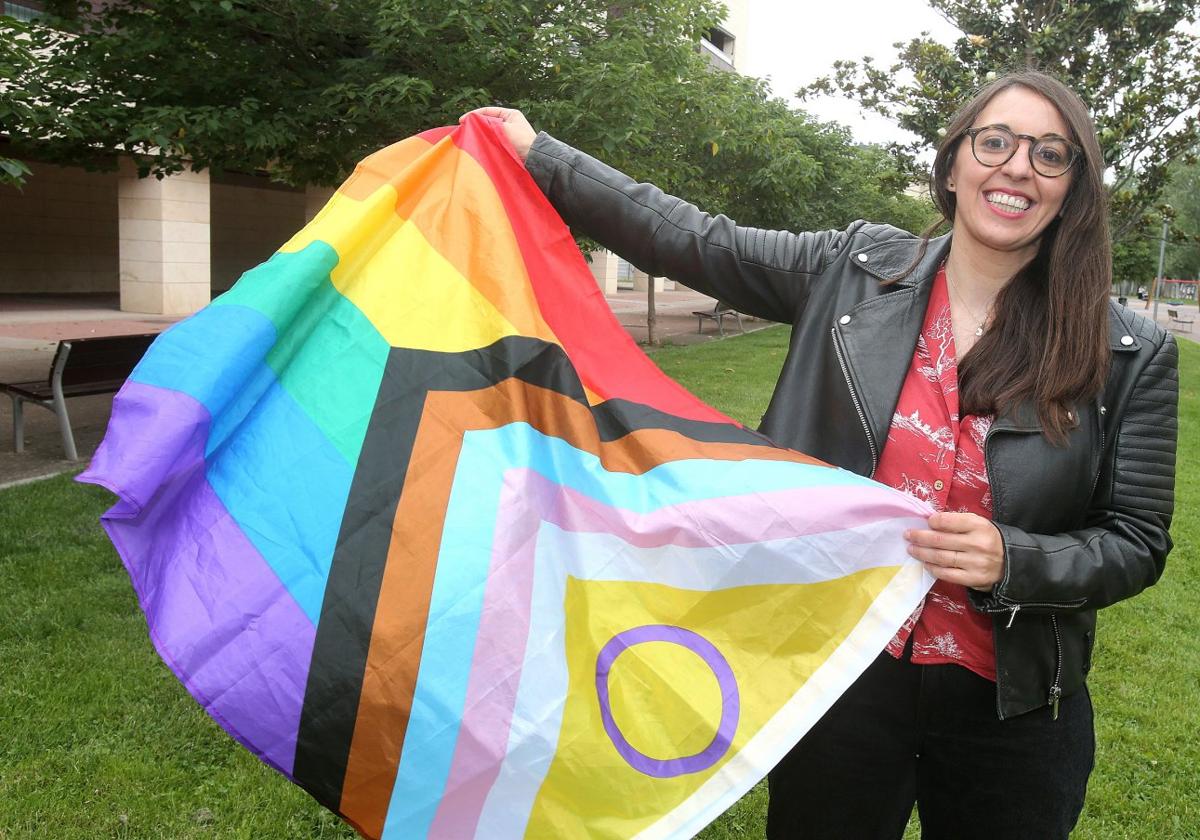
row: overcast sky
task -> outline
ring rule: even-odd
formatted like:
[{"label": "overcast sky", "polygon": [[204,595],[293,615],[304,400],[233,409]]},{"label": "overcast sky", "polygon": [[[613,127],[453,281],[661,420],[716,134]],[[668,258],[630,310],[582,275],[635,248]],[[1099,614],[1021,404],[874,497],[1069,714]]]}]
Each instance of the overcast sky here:
[{"label": "overcast sky", "polygon": [[[829,71],[836,59],[859,59],[866,54],[875,57],[877,64],[887,66],[897,55],[892,43],[908,40],[927,30],[938,40],[949,45],[960,33],[921,0],[824,0],[810,3],[803,0],[749,0],[747,49],[738,58],[739,71],[752,76],[769,77],[775,94],[790,99],[796,90]],[[865,142],[884,142],[909,137],[890,122],[873,114],[863,115],[856,104],[842,97],[825,97],[799,105],[821,119],[837,121],[849,126],[858,140]]]}]

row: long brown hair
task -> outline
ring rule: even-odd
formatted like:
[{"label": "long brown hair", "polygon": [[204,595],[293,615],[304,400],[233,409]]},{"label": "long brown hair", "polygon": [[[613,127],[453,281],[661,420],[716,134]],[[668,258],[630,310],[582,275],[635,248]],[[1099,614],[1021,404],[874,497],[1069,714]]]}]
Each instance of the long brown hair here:
[{"label": "long brown hair", "polygon": [[1106,195],[1102,179],[1103,160],[1092,119],[1080,98],[1060,81],[1039,71],[1007,73],[984,87],[960,109],[948,127],[933,163],[930,193],[945,222],[954,223],[957,197],[946,185],[956,154],[972,154],[965,133],[994,96],[1011,87],[1022,86],[1042,96],[1056,108],[1084,153],[1067,176],[1072,180],[1060,215],[1043,231],[1038,252],[996,296],[991,325],[959,365],[960,408],[963,414],[993,414],[1008,411],[1025,402],[1035,405],[1045,435],[1060,445],[1076,422],[1075,406],[1101,392],[1111,361],[1108,333],[1108,298],[1113,278]]}]

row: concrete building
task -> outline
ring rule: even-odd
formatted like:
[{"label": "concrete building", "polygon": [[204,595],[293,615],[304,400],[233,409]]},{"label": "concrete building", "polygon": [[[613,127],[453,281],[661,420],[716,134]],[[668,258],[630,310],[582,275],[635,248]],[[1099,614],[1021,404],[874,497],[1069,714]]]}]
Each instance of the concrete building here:
[{"label": "concrete building", "polygon": [[[33,174],[21,189],[0,185],[0,294],[91,294],[117,296],[122,311],[169,315],[189,314],[205,306],[215,295],[229,288],[243,272],[268,258],[276,248],[315,215],[333,191],[323,188],[292,189],[255,174],[215,174],[188,171],[161,179],[138,177],[132,160],[114,154],[113,171],[99,172],[26,160]],[[748,0],[728,0],[729,17],[698,46],[718,69],[733,70],[744,53]],[[613,294],[620,288],[645,288],[649,280],[615,255],[599,251],[590,263],[600,288]],[[0,12],[25,20],[38,15],[42,4],[34,0],[4,1]],[[6,144],[0,134],[0,156],[6,156]]]},{"label": "concrete building", "polygon": [[21,189],[0,186],[0,294],[68,293],[118,295],[122,311],[174,315],[193,313],[232,285],[245,270],[265,260],[316,213],[333,191],[325,189],[296,190],[272,183],[266,177],[232,174],[214,177],[207,172],[184,172],[164,179],[138,178],[131,160],[119,158],[116,172],[93,172],[26,160],[33,174]]},{"label": "concrete building", "polygon": [[726,0],[727,15],[720,25],[714,27],[702,41],[700,46],[715,67],[722,70],[735,71],[744,64],[747,47],[749,0]]}]

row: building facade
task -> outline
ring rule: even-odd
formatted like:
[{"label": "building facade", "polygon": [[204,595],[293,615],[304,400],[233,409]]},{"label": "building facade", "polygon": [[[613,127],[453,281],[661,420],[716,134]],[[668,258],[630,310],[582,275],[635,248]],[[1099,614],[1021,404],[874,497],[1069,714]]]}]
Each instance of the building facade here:
[{"label": "building facade", "polygon": [[[187,171],[164,178],[138,178],[132,160],[114,155],[112,171],[99,172],[26,160],[32,174],[21,189],[0,185],[0,294],[93,294],[118,296],[122,311],[182,316],[201,309],[217,294],[229,288],[244,271],[265,260],[324,205],[333,191],[326,188],[293,189],[273,182],[263,175]],[[730,0],[728,18],[698,45],[716,69],[734,70],[745,49],[747,0]],[[611,294],[622,288],[645,288],[649,279],[609,252],[597,252],[590,265],[600,287]],[[26,21],[40,13],[42,4],[33,0],[4,1],[0,12]],[[5,143],[0,135],[0,156],[6,156]]]}]

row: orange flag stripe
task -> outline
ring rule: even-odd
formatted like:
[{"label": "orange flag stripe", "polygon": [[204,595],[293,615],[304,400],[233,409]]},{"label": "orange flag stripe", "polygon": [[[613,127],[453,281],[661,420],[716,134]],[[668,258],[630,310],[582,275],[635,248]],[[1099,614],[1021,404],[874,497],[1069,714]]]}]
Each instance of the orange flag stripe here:
[{"label": "orange flag stripe", "polygon": [[[395,209],[399,217],[414,224],[429,243],[522,334],[557,344],[561,343],[542,317],[517,240],[503,203],[487,173],[472,156],[458,148],[448,136],[433,144],[418,135],[384,149],[365,159],[337,192],[356,201],[363,201],[384,185],[390,185],[399,195]],[[481,249],[481,242],[493,246]]]},{"label": "orange flag stripe", "polygon": [[[759,445],[703,442],[663,428],[638,430],[612,442],[600,439],[591,410],[566,395],[509,378],[489,388],[467,392],[429,393],[394,519],[392,537],[382,581],[339,811],[363,832],[376,837],[382,829],[400,757],[419,668],[444,519],[464,433],[524,421],[544,434],[561,438],[579,450],[596,455],[608,471],[640,474],[664,462],[688,459],[787,461],[825,466],[821,461],[789,450]],[[659,460],[645,457],[651,451]],[[439,418],[455,418],[451,424]]]}]

